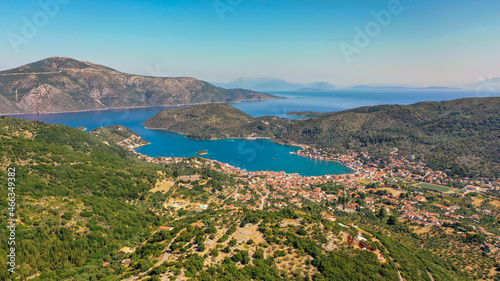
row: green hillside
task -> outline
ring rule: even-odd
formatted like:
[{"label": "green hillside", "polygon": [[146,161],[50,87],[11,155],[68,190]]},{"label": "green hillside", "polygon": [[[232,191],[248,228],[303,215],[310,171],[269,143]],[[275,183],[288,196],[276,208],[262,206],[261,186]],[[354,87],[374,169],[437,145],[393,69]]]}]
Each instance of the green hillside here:
[{"label": "green hillside", "polygon": [[272,137],[283,129],[288,120],[280,118],[267,116],[266,117],[254,118],[230,105],[218,103],[170,110],[165,110],[159,113],[142,123],[148,128],[168,130],[184,134],[191,138],[198,139],[213,139],[236,138],[261,137]]},{"label": "green hillside", "polygon": [[398,148],[400,155],[414,155],[419,159],[423,159],[432,169],[447,171],[452,174],[464,176],[481,176],[500,177],[500,98],[496,97],[489,98],[472,98],[441,102],[425,102],[409,105],[385,105],[369,107],[363,107],[340,112],[334,112],[315,118],[304,120],[295,120],[282,137],[286,140],[323,147],[332,148],[340,152],[344,150],[367,151],[373,155],[382,156],[388,156],[391,148]]},{"label": "green hillside", "polygon": [[114,143],[125,147],[130,146],[135,147],[149,144],[149,142],[143,139],[136,133],[122,125],[111,125],[113,126],[101,127],[97,128],[89,132],[100,137],[106,141]]},{"label": "green hillside", "polygon": [[[233,201],[228,197],[235,192],[246,192],[234,175],[199,166],[204,160],[195,157],[186,163],[155,165],[142,161],[112,142],[105,144],[103,138],[68,127],[3,117],[0,120],[0,178],[7,179],[7,167],[16,168],[16,214],[20,221],[16,229],[17,276],[22,279],[32,276],[37,280],[120,280],[137,274],[141,280],[158,280],[159,276],[181,276],[198,280],[277,280],[284,279],[303,280],[310,278],[317,280],[397,280],[398,269],[407,280],[428,280],[425,269],[437,280],[464,280],[464,273],[455,271],[436,255],[416,248],[416,241],[411,234],[385,226],[385,218],[367,217],[372,223],[360,226],[371,234],[366,234],[370,251],[357,250],[345,242],[359,234],[357,229],[344,229],[337,224],[324,219],[319,214],[323,207],[318,205],[306,205],[297,213],[289,208],[276,212],[243,210],[235,215],[221,207]],[[163,202],[179,200],[197,202],[209,205],[207,210],[165,208]],[[0,280],[7,280],[11,278],[6,269],[7,244],[3,242],[0,251]],[[0,227],[6,227],[7,189],[0,189],[0,205],[3,209]],[[182,179],[180,175],[199,175],[199,179],[190,182]],[[131,253],[119,254],[119,250],[125,246],[135,250]],[[173,254],[167,262],[161,262],[166,250]],[[345,223],[350,220],[360,220],[354,215],[352,218],[338,218]],[[6,241],[8,232],[0,232],[0,240]],[[171,230],[159,230],[159,226],[171,226]],[[289,221],[287,228],[279,225],[285,220]],[[161,192],[150,192],[154,186]]]}]

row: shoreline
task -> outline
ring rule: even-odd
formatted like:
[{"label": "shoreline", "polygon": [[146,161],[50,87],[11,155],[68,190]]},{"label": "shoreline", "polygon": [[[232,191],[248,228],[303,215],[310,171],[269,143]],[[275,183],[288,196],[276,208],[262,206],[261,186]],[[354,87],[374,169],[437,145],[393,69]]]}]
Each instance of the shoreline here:
[{"label": "shoreline", "polygon": [[300,153],[298,152],[302,151],[302,149],[295,152],[290,152],[290,153],[298,156],[303,157],[310,159],[324,161],[335,162],[340,164],[354,171],[351,173],[346,173],[349,174],[358,173],[356,172],[360,171],[351,165],[343,162],[339,160],[329,159],[325,159],[317,158],[305,155],[298,154]]},{"label": "shoreline", "polygon": [[19,113],[0,113],[0,116],[7,116],[30,115],[38,115],[53,114],[76,113],[96,111],[116,110],[131,109],[149,108],[156,107],[180,107],[187,106],[185,107],[193,106],[209,104],[226,103],[231,104],[245,102],[250,102],[267,101],[279,99],[288,99],[284,97],[276,97],[276,98],[252,100],[254,99],[248,99],[223,102],[215,102],[193,103],[173,105],[145,105],[141,106],[119,107],[111,107],[105,108],[89,109],[72,111],[54,112],[32,113],[25,113],[27,112]]}]

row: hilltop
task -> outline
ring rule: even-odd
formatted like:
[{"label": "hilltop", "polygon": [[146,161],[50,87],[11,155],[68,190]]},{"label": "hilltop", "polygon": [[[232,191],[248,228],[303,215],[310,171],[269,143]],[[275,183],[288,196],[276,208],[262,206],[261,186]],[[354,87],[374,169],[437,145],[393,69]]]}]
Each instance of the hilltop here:
[{"label": "hilltop", "polygon": [[289,120],[270,116],[255,118],[232,106],[227,104],[208,104],[205,105],[168,110],[164,110],[142,123],[149,129],[162,129],[184,134],[193,139],[212,139],[235,138],[268,137],[276,132],[279,132]]},{"label": "hilltop", "polygon": [[240,89],[223,89],[197,79],[188,77],[168,78],[150,77],[123,73],[102,65],[60,57],[52,57],[13,69],[0,72],[0,114],[37,113],[49,113],[134,107],[179,105],[224,102],[235,102],[251,100],[267,100],[277,98],[271,95]]},{"label": "hilltop", "polygon": [[441,102],[423,102],[410,105],[386,105],[362,107],[344,111],[327,113],[307,119],[291,120],[269,116],[253,118],[229,105],[200,106],[164,111],[143,122],[147,127],[174,131],[195,138],[208,139],[242,137],[267,137],[280,143],[297,143],[328,149],[339,152],[346,151],[366,151],[373,155],[389,155],[395,147],[404,156],[413,155],[427,163],[432,168],[463,176],[487,176],[496,177],[500,176],[500,116],[500,97],[472,98]]}]

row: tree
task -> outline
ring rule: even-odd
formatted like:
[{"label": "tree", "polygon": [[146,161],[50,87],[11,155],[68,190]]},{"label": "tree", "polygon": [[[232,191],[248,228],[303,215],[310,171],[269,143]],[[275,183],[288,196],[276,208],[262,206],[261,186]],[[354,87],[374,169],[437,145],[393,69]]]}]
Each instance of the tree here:
[{"label": "tree", "polygon": [[388,226],[389,225],[396,225],[398,222],[398,217],[397,219],[396,215],[390,215],[387,221]]},{"label": "tree", "polygon": [[387,213],[386,209],[384,207],[380,207],[379,211],[378,212],[377,217],[383,219],[386,217]]}]

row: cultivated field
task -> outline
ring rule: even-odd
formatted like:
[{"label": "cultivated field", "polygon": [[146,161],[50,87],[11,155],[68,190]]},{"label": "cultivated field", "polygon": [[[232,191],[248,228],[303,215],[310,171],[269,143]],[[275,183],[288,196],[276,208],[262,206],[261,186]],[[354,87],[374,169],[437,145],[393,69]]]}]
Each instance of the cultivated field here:
[{"label": "cultivated field", "polygon": [[456,192],[458,190],[444,186],[433,184],[427,183],[423,183],[423,182],[416,185],[417,186],[422,188],[431,190],[444,193],[448,193],[454,191]]}]

